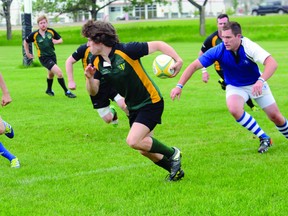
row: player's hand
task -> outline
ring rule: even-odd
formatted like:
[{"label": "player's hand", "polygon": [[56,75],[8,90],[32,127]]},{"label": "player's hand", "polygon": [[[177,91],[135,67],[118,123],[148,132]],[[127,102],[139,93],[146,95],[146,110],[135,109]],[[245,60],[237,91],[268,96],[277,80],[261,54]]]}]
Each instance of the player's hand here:
[{"label": "player's hand", "polygon": [[177,87],[176,87],[172,89],[170,95],[171,98],[174,102],[175,97],[176,99],[176,96],[179,101],[181,95],[182,89]]},{"label": "player's hand", "polygon": [[202,72],[202,81],[205,83],[207,83],[210,77],[209,73],[206,71],[207,72]]},{"label": "player's hand", "polygon": [[95,75],[93,74],[97,71],[96,70],[92,65],[93,64],[88,64],[88,65],[85,69],[85,73],[84,71],[85,76],[89,79]]},{"label": "player's hand", "polygon": [[34,59],[34,58],[33,54],[29,53],[25,55],[28,57],[26,58],[30,59]]},{"label": "player's hand", "polygon": [[176,61],[175,59],[175,64],[171,66],[171,70],[174,70],[174,72],[172,76],[171,77],[171,78],[176,76],[180,71],[182,67],[183,63],[183,60],[181,59],[180,59]]},{"label": "player's hand", "polygon": [[12,102],[12,100],[9,94],[6,94],[2,96],[1,105],[1,106],[5,106]]},{"label": "player's hand", "polygon": [[256,97],[260,96],[261,94],[262,96],[262,89],[264,84],[261,80],[257,80],[255,84],[253,85],[252,90],[252,95]]},{"label": "player's hand", "polygon": [[76,90],[76,83],[73,81],[69,81],[68,84],[68,88],[71,90]]}]

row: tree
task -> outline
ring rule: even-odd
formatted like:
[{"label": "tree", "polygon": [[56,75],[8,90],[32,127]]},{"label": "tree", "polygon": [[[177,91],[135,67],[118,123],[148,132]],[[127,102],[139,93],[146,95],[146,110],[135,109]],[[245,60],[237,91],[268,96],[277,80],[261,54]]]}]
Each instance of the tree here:
[{"label": "tree", "polygon": [[2,6],[3,10],[4,11],[0,12],[0,15],[4,17],[6,21],[6,28],[7,32],[6,34],[7,40],[11,40],[12,39],[12,35],[11,18],[10,11],[11,5],[13,0],[1,0],[2,2]]},{"label": "tree", "polygon": [[206,34],[205,27],[205,7],[208,1],[209,0],[206,0],[204,1],[202,6],[197,3],[196,2],[192,0],[188,0],[189,2],[197,8],[198,8],[200,16],[200,35],[203,36]]},{"label": "tree", "polygon": [[[51,13],[54,12],[58,13],[58,16],[65,13],[77,14],[79,11],[84,12],[89,12],[91,15],[92,19],[97,19],[97,15],[100,10],[104,8],[117,1],[119,0],[56,0],[52,1],[42,0],[35,0],[37,1],[33,3],[33,11],[43,11],[47,13]],[[127,4],[128,2],[133,9],[133,6],[141,4],[150,4],[154,2],[162,3],[163,4],[167,3],[166,1],[156,0],[144,0],[140,1],[134,0],[127,0]],[[99,3],[99,2],[101,2],[101,7]]]}]

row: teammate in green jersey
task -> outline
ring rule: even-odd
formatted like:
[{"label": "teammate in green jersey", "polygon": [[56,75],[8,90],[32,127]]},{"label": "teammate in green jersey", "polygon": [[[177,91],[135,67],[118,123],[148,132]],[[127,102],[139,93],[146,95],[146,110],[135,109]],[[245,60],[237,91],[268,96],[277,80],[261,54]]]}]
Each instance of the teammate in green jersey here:
[{"label": "teammate in green jersey", "polygon": [[139,151],[143,155],[147,157],[157,165],[169,171],[168,181],[176,181],[180,179],[184,176],[184,172],[181,167],[181,153],[179,149],[175,147],[169,147],[153,137],[152,132],[156,125],[161,123],[161,118],[164,108],[164,100],[158,88],[142,66],[140,58],[146,55],[159,51],[172,57],[176,62],[173,68],[175,72],[174,77],[178,74],[183,64],[182,60],[173,48],[164,42],[161,41],[125,43],[127,44],[120,43],[115,29],[110,23],[102,21],[94,21],[90,20],[82,27],[82,33],[88,40],[89,51],[95,56],[85,70],[87,91],[92,95],[96,95],[99,89],[100,81],[102,77],[114,87],[125,99],[129,112],[129,116],[130,130],[126,139],[127,144],[132,148]]},{"label": "teammate in green jersey", "polygon": [[39,58],[40,63],[48,70],[47,84],[47,88],[46,93],[50,96],[54,96],[54,92],[52,89],[53,80],[55,74],[58,78],[58,82],[63,89],[65,94],[69,98],[75,98],[76,96],[67,89],[63,76],[63,74],[60,68],[57,64],[57,61],[55,51],[54,44],[59,44],[63,42],[63,40],[59,34],[53,29],[48,27],[48,21],[46,15],[41,15],[43,16],[38,17],[37,21],[39,29],[31,33],[24,39],[23,44],[26,55],[30,59],[35,57],[29,52],[29,43],[35,42],[34,43],[37,49],[37,53]]}]

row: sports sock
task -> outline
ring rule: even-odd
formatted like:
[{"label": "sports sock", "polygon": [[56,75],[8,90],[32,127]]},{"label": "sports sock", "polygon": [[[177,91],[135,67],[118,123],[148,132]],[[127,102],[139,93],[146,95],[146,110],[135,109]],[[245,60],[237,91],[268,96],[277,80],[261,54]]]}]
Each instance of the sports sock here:
[{"label": "sports sock", "polygon": [[168,158],[169,158],[173,155],[175,150],[171,147],[169,147],[165,145],[156,139],[152,137],[151,136],[152,140],[152,144],[151,148],[149,152],[154,153],[158,153],[162,154]]},{"label": "sports sock", "polygon": [[48,91],[52,91],[52,89],[53,79],[48,79],[47,77],[47,89]]},{"label": "sports sock", "polygon": [[17,157],[15,156],[8,151],[3,145],[0,141],[0,154],[4,157],[6,158],[10,161],[15,158]]},{"label": "sports sock", "polygon": [[244,111],[244,112],[240,119],[236,120],[237,122],[248,130],[253,133],[258,137],[264,137],[264,136],[268,137],[260,127],[254,118],[248,113]]},{"label": "sports sock", "polygon": [[68,90],[65,84],[64,78],[58,78],[58,82],[65,92],[65,94]]},{"label": "sports sock", "polygon": [[249,98],[246,103],[250,108],[253,108],[255,106],[252,101],[251,98]]},{"label": "sports sock", "polygon": [[160,161],[156,162],[154,162],[157,166],[161,167],[169,172],[171,172],[171,164],[168,159],[168,158],[164,156]]},{"label": "sports sock", "polygon": [[287,119],[284,124],[285,125],[279,126],[276,125],[276,127],[279,131],[281,133],[288,139],[288,128]]}]

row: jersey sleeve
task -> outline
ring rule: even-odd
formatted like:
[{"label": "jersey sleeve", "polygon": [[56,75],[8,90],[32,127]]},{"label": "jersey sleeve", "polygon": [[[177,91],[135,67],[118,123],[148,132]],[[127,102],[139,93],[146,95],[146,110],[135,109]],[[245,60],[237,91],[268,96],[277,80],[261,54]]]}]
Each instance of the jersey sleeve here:
[{"label": "jersey sleeve", "polygon": [[76,51],[72,54],[72,57],[77,61],[78,61],[83,58],[84,58],[85,52],[87,48],[86,45],[82,45],[78,47]]},{"label": "jersey sleeve", "polygon": [[27,36],[25,37],[25,41],[28,43],[34,42],[34,36],[36,33],[36,31],[33,32],[32,32]]},{"label": "jersey sleeve", "polygon": [[52,32],[53,30],[54,36],[53,38],[57,40],[61,39],[61,38],[60,34],[53,29],[51,27]]},{"label": "jersey sleeve", "polygon": [[204,67],[209,67],[211,65],[220,58],[222,53],[223,53],[223,49],[225,49],[224,45],[222,43],[218,45],[212,48],[211,48],[201,56],[198,58],[201,63]]},{"label": "jersey sleeve", "polygon": [[248,58],[256,62],[263,64],[267,57],[271,55],[270,53],[269,53],[261,47],[256,43],[245,37],[243,37],[242,40],[242,45],[244,48],[246,54]]},{"label": "jersey sleeve", "polygon": [[149,53],[148,47],[148,43],[146,42],[129,42],[131,43],[124,44],[123,47],[125,51],[126,54],[131,58],[135,60],[136,59],[138,59],[144,56],[149,54],[148,51]]}]

